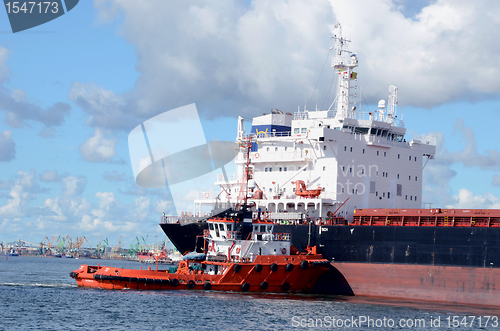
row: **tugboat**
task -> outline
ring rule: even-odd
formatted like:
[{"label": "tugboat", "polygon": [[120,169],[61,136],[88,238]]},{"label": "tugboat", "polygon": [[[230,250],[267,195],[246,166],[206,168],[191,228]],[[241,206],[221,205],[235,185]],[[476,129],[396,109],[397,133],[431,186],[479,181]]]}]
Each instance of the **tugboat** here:
[{"label": "tugboat", "polygon": [[[108,289],[139,289],[150,290],[173,289],[196,289],[243,292],[307,292],[312,289],[318,278],[329,270],[331,263],[316,252],[316,247],[307,247],[307,252],[300,252],[290,244],[290,233],[275,233],[273,223],[258,212],[250,210],[255,206],[247,204],[247,195],[239,195],[240,203],[233,209],[229,209],[207,220],[208,228],[203,234],[205,244],[202,253],[193,252],[186,254],[178,266],[168,270],[153,270],[135,270],[110,267],[81,265],[79,269],[73,271],[69,274],[81,286]],[[249,155],[252,144],[251,138],[239,147],[246,149],[247,160],[242,185],[246,185],[249,177]]]}]

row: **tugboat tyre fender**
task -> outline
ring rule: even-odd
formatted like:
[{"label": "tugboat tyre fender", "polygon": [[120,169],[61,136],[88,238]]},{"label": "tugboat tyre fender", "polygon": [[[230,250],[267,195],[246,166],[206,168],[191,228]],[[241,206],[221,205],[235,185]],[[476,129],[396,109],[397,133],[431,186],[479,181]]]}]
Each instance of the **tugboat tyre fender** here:
[{"label": "tugboat tyre fender", "polygon": [[303,260],[300,264],[301,269],[306,270],[307,270],[309,266],[309,262],[307,260]]},{"label": "tugboat tyre fender", "polygon": [[254,270],[257,272],[261,272],[263,268],[261,264],[256,264]]},{"label": "tugboat tyre fender", "polygon": [[290,284],[288,283],[284,283],[283,286],[283,291],[285,291],[285,292],[290,290]]},{"label": "tugboat tyre fender", "polygon": [[272,272],[276,272],[278,269],[278,265],[276,263],[272,263],[274,264],[271,264],[270,268]]},{"label": "tugboat tyre fender", "polygon": [[241,265],[237,264],[235,264],[233,268],[233,269],[235,273],[239,273],[241,270]]},{"label": "tugboat tyre fender", "polygon": [[204,290],[211,290],[212,286],[211,283],[205,283],[203,286]]},{"label": "tugboat tyre fender", "polygon": [[187,286],[189,289],[193,289],[195,286],[196,285],[194,281],[193,280],[189,280],[187,284]]},{"label": "tugboat tyre fender", "polygon": [[179,283],[178,279],[175,278],[171,280],[171,284],[174,288],[175,287],[179,285]]},{"label": "tugboat tyre fender", "polygon": [[263,281],[260,285],[260,288],[264,290],[266,290],[268,287],[268,283],[267,281]]},{"label": "tugboat tyre fender", "polygon": [[250,284],[248,283],[244,283],[241,288],[243,290],[241,291],[247,292],[250,288]]},{"label": "tugboat tyre fender", "polygon": [[294,267],[295,266],[291,263],[290,263],[286,265],[286,271],[289,272],[293,271]]}]

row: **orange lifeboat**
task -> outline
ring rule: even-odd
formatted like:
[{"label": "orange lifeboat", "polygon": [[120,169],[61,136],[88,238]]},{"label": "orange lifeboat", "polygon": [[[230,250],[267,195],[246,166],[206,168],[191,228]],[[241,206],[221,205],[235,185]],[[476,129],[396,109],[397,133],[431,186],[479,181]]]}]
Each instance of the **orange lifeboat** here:
[{"label": "orange lifeboat", "polygon": [[307,198],[312,198],[316,197],[320,195],[322,191],[322,188],[315,189],[311,190],[307,190],[306,187],[305,182],[301,180],[297,180],[295,184],[296,184],[296,188],[295,193],[298,197],[299,196]]}]

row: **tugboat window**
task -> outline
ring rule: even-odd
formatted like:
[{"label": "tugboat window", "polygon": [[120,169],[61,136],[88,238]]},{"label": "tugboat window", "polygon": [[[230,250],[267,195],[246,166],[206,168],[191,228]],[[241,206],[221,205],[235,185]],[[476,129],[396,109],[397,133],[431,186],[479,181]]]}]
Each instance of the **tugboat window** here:
[{"label": "tugboat window", "polygon": [[226,227],[227,227],[227,231],[232,231],[232,225],[231,224],[227,224]]}]

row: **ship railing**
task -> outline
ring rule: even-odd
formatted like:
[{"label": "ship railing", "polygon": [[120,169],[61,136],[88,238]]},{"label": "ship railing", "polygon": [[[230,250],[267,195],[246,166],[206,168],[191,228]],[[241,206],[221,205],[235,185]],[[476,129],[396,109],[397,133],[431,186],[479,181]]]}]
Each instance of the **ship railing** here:
[{"label": "ship railing", "polygon": [[[352,119],[359,120],[374,120],[379,121],[381,120],[376,112],[376,114],[370,114],[370,112],[363,112],[357,111],[350,114],[350,118]],[[390,119],[386,117],[381,121],[386,123],[390,123],[394,126],[399,127],[404,127],[404,121],[398,118],[394,118]]]},{"label": "ship railing", "polygon": [[252,235],[252,240],[257,241],[290,241],[291,237],[290,233],[279,233],[259,232],[253,232]]},{"label": "ship railing", "polygon": [[301,220],[303,219],[305,214],[300,212],[270,212],[268,213],[267,214],[267,218],[274,221],[277,220]]},{"label": "ship railing", "polygon": [[416,215],[410,215],[395,214],[391,215],[380,216],[370,215],[364,215],[360,216],[354,215],[352,225],[377,226],[406,226],[429,227],[500,227],[500,217],[496,216],[490,217],[486,216],[457,216],[438,214],[440,215],[428,215],[424,214]]},{"label": "ship railing", "polygon": [[212,192],[197,192],[196,199],[199,200],[212,200],[216,198],[218,194],[219,193],[217,193],[210,191]]},{"label": "ship railing", "polygon": [[260,138],[266,138],[283,137],[287,137],[291,136],[291,131],[278,131],[276,132],[272,131],[274,132],[261,133],[257,133],[259,134],[254,133],[247,135],[246,138],[248,139],[252,138],[254,140]]},{"label": "ship railing", "polygon": [[238,181],[238,173],[227,173],[225,178],[223,174],[220,174],[216,175],[216,182],[226,182],[226,178],[228,182],[234,181]]},{"label": "ship railing", "polygon": [[[252,158],[252,162],[267,161],[279,160],[294,161],[299,161],[312,162],[314,159],[312,153],[306,153],[302,150],[300,151],[281,152],[269,151],[270,152],[264,151],[259,151],[253,152]],[[278,171],[279,167],[273,167],[273,171]],[[237,160],[242,160],[245,158],[241,155]]]},{"label": "ship railing", "polygon": [[160,224],[175,224],[180,223],[180,218],[177,216],[163,216],[162,215]]}]

